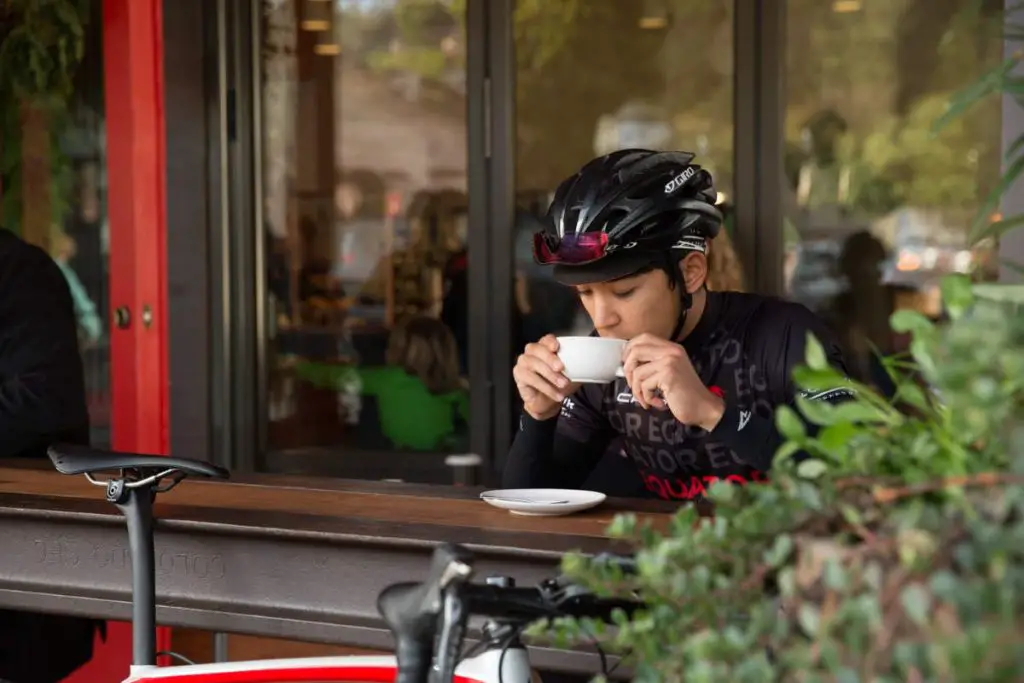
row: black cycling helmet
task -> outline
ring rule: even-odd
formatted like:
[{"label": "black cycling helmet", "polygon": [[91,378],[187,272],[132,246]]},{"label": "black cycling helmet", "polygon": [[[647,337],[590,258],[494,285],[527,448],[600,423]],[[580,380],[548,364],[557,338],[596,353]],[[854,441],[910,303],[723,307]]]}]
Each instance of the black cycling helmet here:
[{"label": "black cycling helmet", "polygon": [[717,236],[723,217],[715,205],[717,195],[710,174],[693,162],[694,154],[684,152],[663,152],[641,149],[626,149],[592,160],[559,185],[544,220],[543,229],[534,235],[534,258],[539,264],[554,265],[554,278],[565,284],[583,284],[613,280],[653,267],[669,267],[674,271],[686,251],[706,251],[706,240]]}]

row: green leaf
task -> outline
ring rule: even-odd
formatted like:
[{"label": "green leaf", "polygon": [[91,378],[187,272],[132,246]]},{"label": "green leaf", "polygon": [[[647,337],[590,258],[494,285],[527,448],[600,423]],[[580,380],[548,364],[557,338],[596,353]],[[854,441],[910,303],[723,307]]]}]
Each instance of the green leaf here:
[{"label": "green leaf", "polygon": [[833,425],[838,421],[835,414],[832,404],[822,401],[811,400],[807,399],[802,396],[798,396],[796,400],[796,404],[802,415],[811,423],[820,426],[828,427]]},{"label": "green leaf", "polygon": [[797,474],[802,478],[811,480],[816,479],[823,475],[828,469],[827,465],[822,461],[817,459],[809,459],[800,463],[797,468]]},{"label": "green leaf", "polygon": [[850,381],[836,369],[830,366],[822,369],[815,369],[805,366],[797,366],[793,371],[793,380],[799,387],[807,392],[815,393],[840,387],[849,387]]},{"label": "green leaf", "polygon": [[925,375],[930,378],[936,376],[936,367],[935,360],[931,353],[929,345],[921,338],[915,338],[910,344],[910,350],[913,357]]},{"label": "green leaf", "polygon": [[823,370],[829,367],[828,361],[823,347],[821,343],[813,333],[808,332],[806,336],[806,363],[811,369],[818,370]]},{"label": "green leaf", "polygon": [[771,548],[766,554],[765,560],[774,567],[779,567],[788,559],[793,550],[794,546],[792,539],[788,534],[782,534],[776,538]]},{"label": "green leaf", "polygon": [[802,421],[796,413],[790,406],[782,405],[776,410],[775,417],[776,424],[781,435],[790,441],[799,442],[803,440],[806,433],[804,425]]},{"label": "green leaf", "polygon": [[788,440],[783,442],[779,447],[775,453],[772,461],[775,466],[785,462],[795,454],[803,449],[802,439],[798,441]]},{"label": "green leaf", "polygon": [[893,313],[890,317],[890,325],[893,330],[898,333],[910,333],[914,334],[925,333],[929,333],[935,329],[935,327],[931,320],[921,313],[915,310],[909,309],[902,309]]},{"label": "green leaf", "polygon": [[931,596],[920,584],[911,584],[902,591],[900,597],[901,603],[908,616],[918,625],[922,626],[928,621],[931,604]]},{"label": "green leaf", "polygon": [[1010,218],[994,221],[990,221],[986,224],[980,226],[976,232],[972,233],[971,244],[975,244],[989,238],[998,239],[1008,232],[1019,227],[1024,224],[1024,213]]},{"label": "green leaf", "polygon": [[897,388],[895,394],[895,400],[897,403],[902,401],[922,411],[931,411],[932,407],[921,387],[909,380],[904,380]]},{"label": "green leaf", "polygon": [[798,396],[796,401],[798,409],[813,423],[823,425],[834,425],[842,423],[869,424],[894,424],[899,421],[898,414],[894,411],[887,412],[877,406],[862,400],[851,400],[833,404],[821,401],[808,400]]},{"label": "green leaf", "polygon": [[992,93],[998,92],[1005,81],[1008,74],[1012,72],[1020,61],[1018,57],[1011,56],[968,86],[955,94],[948,104],[945,112],[932,124],[932,134],[936,134],[942,129]]},{"label": "green leaf", "polygon": [[951,317],[956,320],[968,309],[973,302],[972,284],[969,278],[965,275],[957,273],[948,275],[942,278],[940,286],[943,301]]},{"label": "green leaf", "polygon": [[987,225],[990,221],[990,217],[1007,191],[1017,180],[1024,170],[1024,156],[1020,156],[1009,163],[1008,167],[982,204],[973,222],[967,241],[968,246],[974,246],[981,240],[987,229]]},{"label": "green leaf", "polygon": [[855,425],[848,423],[837,423],[828,426],[819,433],[816,438],[825,452],[836,453],[843,452],[848,446],[849,442],[857,433],[857,429]]},{"label": "green leaf", "polygon": [[813,636],[817,634],[820,623],[820,613],[817,607],[807,603],[805,603],[800,606],[798,613],[798,619],[801,626],[808,636]]}]

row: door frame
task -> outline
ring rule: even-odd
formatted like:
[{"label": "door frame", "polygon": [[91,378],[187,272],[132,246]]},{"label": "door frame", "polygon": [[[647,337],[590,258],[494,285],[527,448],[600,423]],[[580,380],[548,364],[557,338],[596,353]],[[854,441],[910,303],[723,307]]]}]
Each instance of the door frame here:
[{"label": "door frame", "polygon": [[[108,273],[110,310],[104,313],[110,323],[111,425],[111,445],[114,450],[166,455],[169,445],[168,345],[166,254],[166,145],[164,115],[162,0],[102,0],[104,97],[107,153],[107,212],[109,227]],[[127,676],[131,657],[131,623],[110,622],[105,643],[98,642],[93,659],[67,679],[69,683],[121,679]],[[158,650],[168,650],[170,629],[158,630]],[[126,312],[124,325],[114,325],[114,310]]]}]

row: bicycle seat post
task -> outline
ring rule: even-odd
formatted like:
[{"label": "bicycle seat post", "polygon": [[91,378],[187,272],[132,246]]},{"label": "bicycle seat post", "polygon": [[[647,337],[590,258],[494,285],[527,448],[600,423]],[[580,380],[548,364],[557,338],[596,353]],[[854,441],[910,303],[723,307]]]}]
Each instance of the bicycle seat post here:
[{"label": "bicycle seat post", "polygon": [[[156,599],[153,503],[157,494],[167,492],[190,475],[216,479],[227,479],[230,473],[225,469],[207,462],[166,456],[125,453],[95,449],[78,445],[56,444],[47,448],[47,454],[59,473],[69,475],[84,475],[92,484],[104,487],[106,500],[116,506],[126,519],[132,575],[133,672],[156,667]],[[93,476],[114,471],[120,472],[116,477],[104,481]]]},{"label": "bicycle seat post", "polygon": [[156,667],[156,617],[155,562],[153,505],[155,494],[153,486],[128,487],[125,478],[121,477],[108,482],[106,488],[106,498],[118,508],[124,516],[127,524],[132,580],[132,610],[133,652],[132,667]]}]

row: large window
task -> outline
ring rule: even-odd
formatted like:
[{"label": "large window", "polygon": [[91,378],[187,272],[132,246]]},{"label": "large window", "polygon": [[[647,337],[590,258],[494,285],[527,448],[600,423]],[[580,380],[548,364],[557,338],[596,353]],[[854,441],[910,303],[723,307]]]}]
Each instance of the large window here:
[{"label": "large window", "polygon": [[268,460],[274,469],[318,471],[338,476],[430,478],[417,469],[438,465],[444,454],[466,451],[470,402],[466,370],[470,329],[467,317],[467,164],[465,38],[462,3],[438,2],[367,3],[358,1],[262,0],[262,91],[263,209],[270,326],[268,337]]},{"label": "large window", "polygon": [[72,74],[72,91],[68,100],[49,105],[5,99],[0,107],[0,158],[0,226],[47,251],[63,272],[70,290],[78,324],[79,345],[83,360],[93,445],[109,445],[111,426],[110,353],[108,318],[108,226],[106,202],[106,157],[101,0],[86,2],[83,13],[70,19],[82,25],[82,59]]},{"label": "large window", "polygon": [[[682,0],[622,2],[570,2],[566,0],[535,2],[522,0],[516,4],[514,19],[516,62],[516,186],[519,209],[543,212],[557,184],[591,158],[627,147],[691,151],[714,176],[723,209],[728,213],[732,201],[733,131],[733,4]],[[531,341],[547,333],[588,332],[592,329],[572,291],[549,280],[548,270],[532,265],[528,222],[517,222],[516,253],[518,277],[515,297],[522,341]]]},{"label": "large window", "polygon": [[[543,213],[557,184],[593,157],[628,147],[692,151],[715,178],[721,207],[727,216],[727,229],[712,248],[712,286],[729,289],[743,287],[738,268],[732,266],[730,237],[733,176],[733,3],[681,0],[571,2],[567,0],[519,1],[514,14],[516,61],[516,190],[519,210]],[[546,334],[588,334],[593,328],[574,291],[551,280],[549,270],[532,264],[529,221],[516,220],[516,277],[513,318],[516,349]],[[621,458],[616,443],[593,476],[621,484],[614,493],[633,496],[644,488],[634,466]]]},{"label": "large window", "polygon": [[912,307],[933,316],[940,315],[937,285],[941,275],[959,270],[984,278],[995,275],[992,244],[969,250],[964,239],[975,213],[999,176],[1001,133],[999,99],[991,99],[935,135],[932,128],[954,92],[972,82],[1002,59],[1002,2],[904,0],[872,1],[790,0],[787,13],[787,86],[784,221],[785,285],[788,296],[809,306],[828,318],[845,344],[853,372],[861,379],[886,384],[873,349],[890,354],[902,344],[888,329],[888,316],[897,308]]}]

